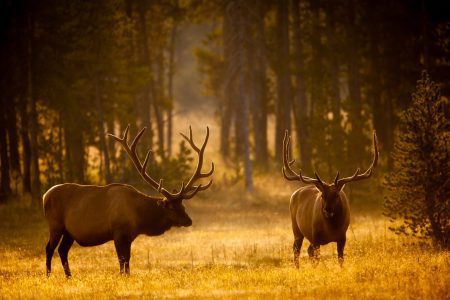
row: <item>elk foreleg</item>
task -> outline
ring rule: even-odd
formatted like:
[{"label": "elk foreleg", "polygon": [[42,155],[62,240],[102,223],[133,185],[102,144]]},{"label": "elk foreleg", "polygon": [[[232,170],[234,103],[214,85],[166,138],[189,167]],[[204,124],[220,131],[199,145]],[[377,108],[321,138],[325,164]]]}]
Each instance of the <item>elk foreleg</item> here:
[{"label": "elk foreleg", "polygon": [[344,249],[346,242],[346,237],[345,234],[342,238],[337,241],[337,245],[338,259],[340,266],[342,266],[344,259]]},{"label": "elk foreleg", "polygon": [[308,254],[311,260],[314,264],[314,265],[318,265],[317,264],[319,260],[320,252],[320,247],[321,246],[317,245],[310,244],[308,248]]},{"label": "elk foreleg", "polygon": [[46,246],[46,272],[47,276],[49,276],[51,272],[51,263],[55,248],[56,248],[60,240],[62,235],[62,231],[58,230],[50,230],[50,237],[48,242]]},{"label": "elk foreleg", "polygon": [[120,273],[123,274],[129,275],[130,271],[129,266],[130,257],[131,253],[131,243],[130,239],[124,237],[120,237],[116,239],[114,239],[114,242],[119,262],[120,268]]},{"label": "elk foreleg", "polygon": [[63,266],[66,277],[69,278],[71,277],[71,274],[68,261],[68,253],[74,241],[72,237],[66,232],[65,234],[64,232],[63,238],[59,247],[58,248],[58,252],[60,256],[61,262]]}]

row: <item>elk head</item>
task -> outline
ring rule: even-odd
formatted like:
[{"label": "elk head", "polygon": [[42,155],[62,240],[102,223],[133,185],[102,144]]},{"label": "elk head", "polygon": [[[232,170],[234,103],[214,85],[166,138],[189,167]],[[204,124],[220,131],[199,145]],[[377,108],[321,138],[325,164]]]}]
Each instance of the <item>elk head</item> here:
[{"label": "elk head", "polygon": [[323,181],[316,172],[314,172],[315,178],[304,176],[303,177],[301,169],[298,173],[292,170],[292,166],[296,160],[291,161],[289,152],[290,150],[291,138],[286,130],[283,142],[283,174],[286,179],[292,181],[300,181],[306,184],[313,184],[321,192],[322,202],[323,204],[322,209],[324,216],[328,218],[334,215],[336,206],[340,203],[340,192],[346,184],[355,181],[363,180],[369,178],[372,174],[373,170],[376,166],[378,161],[378,149],[376,132],[374,130],[373,135],[374,157],[371,166],[363,173],[361,175],[359,167],[352,176],[339,179],[339,173],[338,171],[333,183],[329,184]]},{"label": "elk head", "polygon": [[194,172],[187,182],[182,181],[181,186],[178,190],[174,190],[172,193],[163,187],[163,179],[155,180],[146,173],[147,166],[150,159],[153,155],[153,151],[149,149],[143,162],[139,158],[136,151],[136,147],[146,128],[141,129],[130,144],[128,144],[128,135],[130,124],[125,130],[122,138],[116,136],[112,134],[108,134],[121,144],[143,179],[164,197],[158,200],[158,204],[165,209],[167,216],[174,226],[192,226],[192,221],[186,212],[182,201],[190,199],[196,195],[199,191],[203,191],[209,188],[212,183],[212,179],[206,184],[196,184],[197,180],[211,176],[214,171],[214,163],[211,163],[211,168],[207,173],[202,173],[203,159],[204,152],[209,138],[209,128],[207,127],[205,140],[200,148],[193,142],[192,129],[190,126],[189,138],[181,132],[180,134],[190,145],[198,155],[198,161],[197,166]]}]

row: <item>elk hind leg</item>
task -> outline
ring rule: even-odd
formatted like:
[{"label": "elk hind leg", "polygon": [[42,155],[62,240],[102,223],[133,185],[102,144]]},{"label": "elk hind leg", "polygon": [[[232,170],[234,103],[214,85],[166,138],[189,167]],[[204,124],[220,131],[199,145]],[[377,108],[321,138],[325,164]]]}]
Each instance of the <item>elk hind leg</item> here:
[{"label": "elk hind leg", "polygon": [[58,248],[58,252],[60,256],[61,262],[63,266],[66,277],[69,278],[71,277],[71,274],[68,261],[68,253],[72,245],[73,245],[74,240],[66,231],[63,236],[60,246]]},{"label": "elk hind leg", "polygon": [[314,264],[315,265],[317,265],[319,259],[320,253],[320,247],[321,246],[317,245],[310,244],[308,248],[308,254],[311,260]]},{"label": "elk hind leg", "polygon": [[301,232],[296,223],[293,222],[292,226],[293,228],[294,237],[293,250],[294,257],[293,262],[294,260],[294,266],[297,268],[299,268],[299,262],[300,252],[304,238],[303,234]]},{"label": "elk hind leg", "polygon": [[54,252],[61,238],[62,234],[62,230],[54,230],[50,229],[50,237],[48,242],[46,246],[46,272],[47,276],[49,276],[51,272],[51,263]]}]

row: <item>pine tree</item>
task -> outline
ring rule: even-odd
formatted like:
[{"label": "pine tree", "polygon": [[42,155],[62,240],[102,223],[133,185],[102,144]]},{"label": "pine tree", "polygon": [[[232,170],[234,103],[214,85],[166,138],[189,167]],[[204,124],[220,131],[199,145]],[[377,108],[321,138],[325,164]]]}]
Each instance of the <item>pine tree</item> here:
[{"label": "pine tree", "polygon": [[401,220],[401,225],[390,227],[395,233],[415,236],[423,238],[430,238],[436,246],[448,249],[450,233],[450,159],[450,138],[449,123],[446,117],[446,100],[440,96],[439,86],[431,80],[428,74],[424,71],[421,78],[417,84],[416,91],[412,96],[412,105],[401,115],[401,122],[393,152],[394,170],[387,178],[387,184],[389,191],[385,201],[385,213],[393,220]]}]

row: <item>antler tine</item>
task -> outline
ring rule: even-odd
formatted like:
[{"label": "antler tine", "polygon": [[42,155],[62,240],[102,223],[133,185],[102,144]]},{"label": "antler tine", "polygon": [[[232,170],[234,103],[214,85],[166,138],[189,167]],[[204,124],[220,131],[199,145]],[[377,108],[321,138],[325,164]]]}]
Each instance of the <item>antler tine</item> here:
[{"label": "antler tine", "polygon": [[378,143],[375,129],[373,132],[373,138],[374,156],[373,160],[370,166],[363,174],[359,174],[360,170],[359,167],[357,170],[352,176],[340,179],[337,185],[338,189],[342,189],[342,188],[345,184],[353,181],[357,181],[369,178],[372,174],[373,173],[373,169],[377,166],[379,153],[378,152]]},{"label": "antler tine", "polygon": [[119,137],[113,134],[109,133],[106,134],[111,137],[112,137],[117,141],[122,144],[123,144],[124,140],[126,143],[127,138],[130,125],[131,124],[128,124],[125,130],[122,138]]},{"label": "antler tine", "polygon": [[184,199],[190,199],[199,191],[205,190],[211,186],[212,180],[206,185],[199,184],[198,186],[193,183],[199,179],[211,176],[215,170],[215,166],[213,162],[211,164],[211,168],[208,172],[204,173],[201,172],[203,166],[204,154],[205,149],[209,139],[209,126],[206,127],[206,134],[204,142],[200,148],[196,145],[193,139],[192,127],[190,125],[189,130],[189,137],[182,133],[180,134],[190,145],[198,155],[198,159],[197,166],[194,172],[180,192],[180,196]]},{"label": "antler tine", "polygon": [[[190,125],[189,129],[190,133],[189,134],[189,138],[184,134],[180,132],[180,134],[190,145],[198,154],[201,150],[195,144],[193,140],[193,138],[192,129]],[[205,141],[207,142],[209,135],[209,129],[207,126],[207,135]],[[203,144],[206,145],[206,143]]]},{"label": "antler tine", "polygon": [[[146,170],[147,166],[150,156],[153,152],[152,150],[148,150],[148,151],[145,158],[143,165],[142,163],[141,175],[144,176],[146,174]],[[158,187],[159,190],[162,185],[162,178],[160,181],[160,185]]]},{"label": "antler tine", "polygon": [[207,131],[206,138],[200,150],[196,145],[193,140],[192,127],[189,128],[189,138],[185,135],[181,133],[181,134],[189,143],[194,150],[198,153],[199,157],[196,171],[194,173],[189,180],[187,184],[183,182],[181,183],[181,187],[178,192],[171,193],[163,187],[163,179],[160,179],[158,183],[146,173],[147,165],[151,158],[153,151],[148,149],[144,162],[142,164],[136,152],[136,147],[146,128],[145,127],[140,130],[134,138],[130,145],[128,143],[128,134],[130,126],[129,123],[125,130],[122,138],[116,136],[112,134],[108,134],[121,144],[125,150],[143,179],[164,196],[169,201],[178,201],[191,198],[199,191],[207,189],[212,183],[212,180],[206,185],[193,186],[194,181],[200,178],[211,176],[213,174],[215,166],[213,162],[211,165],[211,169],[206,173],[201,173],[201,170],[203,162],[203,155],[209,136],[209,129],[207,126]]},{"label": "antler tine", "polygon": [[171,194],[167,190],[163,188],[162,183],[163,183],[162,178],[159,183],[149,176],[146,172],[146,168],[148,164],[150,158],[150,154],[153,153],[151,150],[148,151],[145,159],[143,165],[141,162],[137,154],[136,149],[137,144],[139,140],[143,134],[146,128],[141,129],[135,137],[130,146],[128,143],[128,136],[130,125],[128,124],[125,130],[122,139],[112,134],[108,134],[121,144],[133,163],[135,167],[138,171],[143,179],[159,192],[163,195],[168,199],[171,199]]},{"label": "antler tine", "polygon": [[[184,195],[183,198],[185,200],[191,199],[194,196],[201,190],[205,190],[200,188],[203,186],[201,184],[197,186],[196,186],[194,190],[189,194]],[[209,182],[212,183],[212,180]]]},{"label": "antler tine", "polygon": [[289,150],[290,142],[291,140],[287,130],[286,129],[285,134],[283,141],[283,165],[282,172],[284,176],[286,179],[291,181],[295,181],[299,180],[299,174],[298,174],[294,171],[293,171],[291,167],[295,160],[289,161]]},{"label": "antler tine", "polygon": [[314,174],[319,183],[323,184],[323,182],[316,171],[315,170]]},{"label": "antler tine", "polygon": [[[196,194],[198,191],[202,191],[207,189],[212,185],[213,181],[212,178],[206,185],[200,184],[197,186],[192,186],[192,189],[197,192],[195,192]],[[183,198],[186,199],[190,199],[193,195],[189,198]],[[193,192],[190,194],[189,194],[190,196]]]},{"label": "antler tine", "polygon": [[[206,147],[206,145],[209,139],[209,127],[207,126],[206,128],[207,130],[205,139],[203,144],[201,148],[201,152],[202,150],[203,152]],[[192,131],[190,126],[190,132],[192,136]]]},{"label": "antler tine", "polygon": [[157,191],[160,192],[161,192],[161,191],[163,184],[163,179],[161,178],[159,182],[158,188]]},{"label": "antler tine", "polygon": [[293,163],[294,165],[295,159],[289,161],[290,152],[291,138],[286,129],[285,134],[283,141],[283,166],[282,171],[284,176],[287,180],[294,181],[301,181],[306,184],[313,184],[319,187],[321,187],[323,184],[316,174],[317,179],[310,178],[302,175],[302,171],[300,169],[298,175],[292,168]]},{"label": "antler tine", "polygon": [[335,187],[336,186],[337,186],[338,181],[340,173],[338,172],[340,171],[338,171],[334,180]]},{"label": "antler tine", "polygon": [[299,170],[299,175],[298,175],[300,180],[304,183],[307,184],[315,184],[315,185],[319,183],[320,182],[316,179],[310,177],[304,176],[302,174],[302,170]]},{"label": "antler tine", "polygon": [[130,146],[131,151],[134,153],[136,152],[136,150],[137,144],[139,140],[143,134],[146,129],[146,127],[143,127],[138,133],[133,140]]},{"label": "antler tine", "polygon": [[199,176],[203,177],[201,178],[205,177],[208,177],[212,175],[215,169],[215,166],[213,162],[211,162],[211,167],[210,171],[209,171],[205,173],[200,173]]}]

